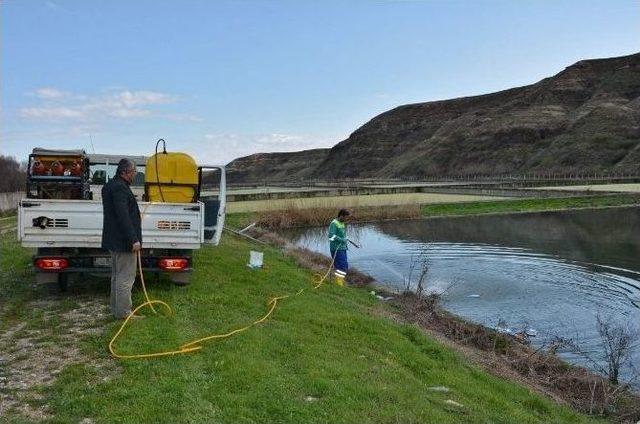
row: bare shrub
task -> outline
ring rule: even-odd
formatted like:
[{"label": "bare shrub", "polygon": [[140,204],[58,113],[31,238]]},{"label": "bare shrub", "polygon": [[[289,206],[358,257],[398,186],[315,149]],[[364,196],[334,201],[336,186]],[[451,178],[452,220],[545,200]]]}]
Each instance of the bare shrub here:
[{"label": "bare shrub", "polygon": [[640,333],[639,329],[630,324],[623,324],[615,321],[610,317],[603,317],[599,314],[596,315],[596,326],[600,341],[599,345],[600,349],[596,352],[588,351],[583,348],[577,338],[569,343],[571,351],[585,359],[595,371],[608,378],[609,382],[614,385],[618,385],[621,368],[627,365],[631,365],[629,362],[632,350],[637,346]]},{"label": "bare shrub", "polygon": [[624,326],[614,322],[610,319],[603,319],[599,314],[597,317],[597,325],[598,333],[601,338],[601,344],[604,350],[604,356],[607,368],[606,374],[612,384],[618,384],[621,367],[628,363],[632,348],[637,344],[639,333],[638,329],[629,325]]},{"label": "bare shrub", "polygon": [[12,157],[0,155],[0,192],[14,192],[24,190],[26,182],[26,164],[21,164]]},{"label": "bare shrub", "polygon": [[[581,381],[582,385],[587,385],[588,389],[586,398],[589,406],[581,408],[590,414],[596,414],[603,415],[613,413],[620,414],[622,410],[627,415],[636,419],[640,416],[640,405],[629,403],[632,385],[640,376],[637,369],[630,363],[631,353],[637,345],[640,332],[638,328],[630,324],[622,324],[609,317],[604,317],[597,313],[596,320],[596,326],[599,338],[599,348],[594,351],[584,349],[578,338],[572,339],[563,339],[564,346],[588,362],[592,369],[604,378],[591,374]],[[620,383],[620,373],[624,366],[629,366],[631,372],[625,383]]]},{"label": "bare shrub", "polygon": [[403,276],[404,292],[408,294],[414,294],[428,303],[433,307],[437,306],[441,300],[459,281],[454,280],[444,287],[436,287],[434,283],[429,281],[429,272],[431,268],[432,260],[433,245],[429,243],[422,245],[418,253],[412,255],[407,271]]},{"label": "bare shrub", "polygon": [[[405,292],[414,292],[419,297],[423,297],[427,275],[430,267],[429,246],[425,244],[417,254],[412,255],[407,274],[404,275]],[[414,276],[416,276],[415,281],[415,285],[414,282]]]}]

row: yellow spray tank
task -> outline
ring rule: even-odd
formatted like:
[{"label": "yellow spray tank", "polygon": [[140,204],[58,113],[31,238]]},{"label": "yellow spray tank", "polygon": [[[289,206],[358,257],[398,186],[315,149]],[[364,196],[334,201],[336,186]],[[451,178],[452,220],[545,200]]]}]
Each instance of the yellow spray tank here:
[{"label": "yellow spray tank", "polygon": [[179,203],[192,203],[198,200],[199,192],[199,174],[198,167],[194,159],[186,153],[161,151],[156,153],[147,159],[145,173],[145,196],[147,201],[154,202]]},{"label": "yellow spray tank", "polygon": [[[145,168],[145,200],[151,202],[180,203],[198,203],[192,207],[204,209],[203,230],[202,239],[203,243],[218,245],[223,231],[226,211],[226,171],[224,165],[202,165],[198,166],[192,157],[184,153],[166,151],[166,144],[163,139],[159,139],[156,144],[155,154],[147,159]],[[215,187],[215,177],[213,183],[214,187],[210,187],[208,194],[201,198],[201,185],[203,178],[203,173],[212,171],[217,175],[219,186]],[[159,143],[163,143],[162,151],[158,151]]]}]

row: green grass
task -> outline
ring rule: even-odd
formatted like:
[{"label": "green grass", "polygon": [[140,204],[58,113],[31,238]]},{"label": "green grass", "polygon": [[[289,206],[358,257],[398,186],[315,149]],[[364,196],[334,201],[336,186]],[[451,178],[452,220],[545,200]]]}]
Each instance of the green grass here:
[{"label": "green grass", "polygon": [[17,210],[18,209],[12,209],[10,210],[0,211],[0,219],[7,217],[16,216]]},{"label": "green grass", "polygon": [[0,217],[0,231],[6,229],[15,227],[17,223],[17,216],[15,215],[12,215],[4,217]]},{"label": "green grass", "polygon": [[[50,422],[78,422],[87,417],[98,423],[255,422],[451,423],[474,422],[509,423],[590,422],[589,419],[530,392],[527,388],[495,377],[469,364],[462,357],[425,336],[419,328],[380,317],[375,311],[383,307],[365,291],[328,285],[282,302],[268,321],[228,340],[209,343],[198,353],[161,359],[118,361],[110,358],[106,346],[119,324],[113,321],[103,333],[85,337],[79,341],[88,363],[67,366],[52,386],[40,390],[54,417]],[[265,314],[267,297],[311,287],[314,276],[274,249],[265,249],[265,269],[256,271],[246,268],[251,244],[225,234],[221,247],[203,249],[195,255],[196,272],[191,286],[181,289],[166,282],[150,286],[150,296],[169,302],[176,310],[175,317],[148,317],[128,330],[118,347],[121,352],[142,352],[173,348],[196,337],[231,330]],[[47,296],[40,290],[26,284],[29,252],[4,239],[1,245],[0,299],[8,305],[1,317],[6,326],[24,319],[38,325],[38,315],[29,309],[29,301]],[[107,304],[108,282],[93,281],[81,294],[102,297]],[[112,371],[98,371],[92,364],[108,362]],[[429,386],[447,386],[450,393],[430,391]],[[22,422],[18,415],[3,416],[4,420]],[[449,398],[465,406],[461,408],[444,403]],[[142,301],[141,292],[135,291],[134,304]],[[59,300],[62,309],[74,300]],[[41,328],[51,325],[40,321]]]},{"label": "green grass", "polygon": [[3,318],[0,322],[0,330],[3,330],[7,322],[6,317],[7,313],[11,315],[15,311],[20,309],[25,301],[41,293],[43,290],[34,290],[25,282],[32,278],[30,271],[31,260],[30,257],[31,252],[27,249],[21,248],[15,239],[15,233],[13,231],[4,235],[0,236],[0,305],[3,305],[5,309]]},{"label": "green grass", "polygon": [[609,195],[605,196],[590,196],[555,198],[536,198],[479,202],[438,204],[426,205],[421,206],[422,213],[424,217],[471,215],[499,213],[520,212],[528,212],[582,208],[588,208],[632,205],[640,203],[640,197],[632,195]]},{"label": "green grass", "polygon": [[227,214],[225,217],[225,227],[229,227],[238,230],[254,222],[259,218],[259,214],[254,212],[247,212],[245,213],[239,213]]}]

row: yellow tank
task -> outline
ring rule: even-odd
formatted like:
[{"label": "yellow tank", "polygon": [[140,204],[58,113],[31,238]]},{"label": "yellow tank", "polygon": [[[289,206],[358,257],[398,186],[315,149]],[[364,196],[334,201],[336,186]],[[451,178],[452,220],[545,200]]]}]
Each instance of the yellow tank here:
[{"label": "yellow tank", "polygon": [[160,152],[148,158],[146,163],[145,176],[145,192],[147,200],[153,202],[182,203],[189,203],[197,201],[198,177],[198,169],[195,160],[190,156],[184,153],[168,152],[166,153]]}]

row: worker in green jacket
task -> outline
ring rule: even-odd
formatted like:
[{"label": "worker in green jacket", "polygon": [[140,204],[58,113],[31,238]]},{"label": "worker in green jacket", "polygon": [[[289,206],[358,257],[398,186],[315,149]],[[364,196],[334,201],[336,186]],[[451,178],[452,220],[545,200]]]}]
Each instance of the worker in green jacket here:
[{"label": "worker in green jacket", "polygon": [[333,259],[334,273],[337,285],[344,286],[344,282],[348,270],[347,249],[348,251],[347,243],[350,242],[346,235],[346,218],[350,215],[349,211],[345,209],[341,209],[338,213],[337,218],[330,223],[328,232],[330,253]]}]

